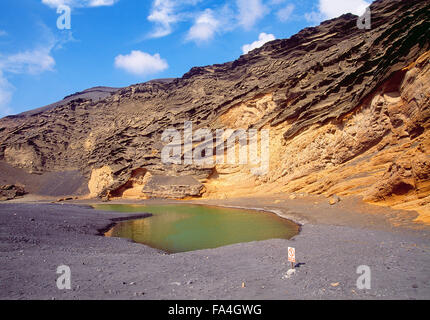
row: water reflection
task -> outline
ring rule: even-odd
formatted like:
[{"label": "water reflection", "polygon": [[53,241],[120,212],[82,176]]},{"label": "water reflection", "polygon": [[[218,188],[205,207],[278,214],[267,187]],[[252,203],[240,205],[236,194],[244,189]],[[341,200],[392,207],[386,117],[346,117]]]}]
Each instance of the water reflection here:
[{"label": "water reflection", "polygon": [[138,206],[134,205],[95,205],[95,209],[125,212],[148,212],[154,215],[148,218],[121,222],[107,232],[105,236],[126,238],[172,253],[219,247],[230,244],[276,238],[288,239],[298,233],[298,226],[290,221],[281,218],[273,214],[247,210],[189,205]]}]

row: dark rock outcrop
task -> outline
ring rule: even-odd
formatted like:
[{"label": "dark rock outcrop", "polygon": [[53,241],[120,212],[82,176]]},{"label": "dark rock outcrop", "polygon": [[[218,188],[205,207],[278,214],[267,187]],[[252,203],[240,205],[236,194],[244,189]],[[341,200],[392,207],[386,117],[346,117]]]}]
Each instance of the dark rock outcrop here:
[{"label": "dark rock outcrop", "polygon": [[22,186],[10,185],[3,185],[1,186],[0,187],[0,201],[3,201],[15,199],[17,197],[25,195],[26,193],[23,187]]}]

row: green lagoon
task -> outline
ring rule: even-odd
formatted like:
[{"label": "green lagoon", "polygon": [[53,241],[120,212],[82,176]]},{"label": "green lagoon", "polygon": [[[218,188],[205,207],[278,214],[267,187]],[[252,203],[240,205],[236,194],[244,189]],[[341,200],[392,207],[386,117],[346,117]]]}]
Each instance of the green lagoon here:
[{"label": "green lagoon", "polygon": [[299,226],[291,221],[281,218],[274,214],[250,210],[237,209],[195,205],[142,205],[103,204],[92,206],[98,210],[137,213],[147,212],[154,216],[143,219],[131,220],[120,222],[105,234],[105,236],[126,238],[170,253],[174,253],[212,248],[238,243],[264,240],[276,238],[289,239],[299,233]]}]

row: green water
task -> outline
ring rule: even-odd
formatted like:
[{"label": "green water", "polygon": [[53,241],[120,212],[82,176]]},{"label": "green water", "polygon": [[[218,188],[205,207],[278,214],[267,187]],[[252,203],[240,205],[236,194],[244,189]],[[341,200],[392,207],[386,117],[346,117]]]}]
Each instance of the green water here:
[{"label": "green water", "polygon": [[275,238],[289,239],[298,233],[298,226],[292,222],[279,217],[274,214],[249,210],[190,205],[106,205],[94,205],[94,209],[122,212],[145,212],[154,214],[149,218],[120,222],[107,233],[106,236],[127,238],[140,243],[171,253],[190,251],[218,247],[236,243],[264,240]]}]

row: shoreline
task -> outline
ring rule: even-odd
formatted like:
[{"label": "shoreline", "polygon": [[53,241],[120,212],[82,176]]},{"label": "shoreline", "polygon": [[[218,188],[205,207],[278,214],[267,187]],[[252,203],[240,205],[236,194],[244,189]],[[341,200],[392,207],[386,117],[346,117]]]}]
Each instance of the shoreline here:
[{"label": "shoreline", "polygon": [[[272,213],[301,225],[308,223],[337,223],[336,219],[329,219],[326,222],[327,215],[322,211],[337,211],[341,210],[345,211],[349,216],[353,215],[368,214],[375,216],[374,223],[379,224],[384,220],[398,220],[393,224],[395,227],[416,228],[430,228],[430,224],[420,219],[419,221],[420,213],[414,210],[396,209],[386,206],[365,202],[358,196],[346,196],[334,205],[328,205],[328,198],[324,195],[279,193],[280,194],[258,195],[247,197],[239,197],[219,199],[213,198],[173,199],[152,198],[148,199],[120,198],[114,198],[107,201],[103,201],[98,198],[77,198],[70,200],[59,200],[55,197],[41,196],[30,194],[7,201],[2,203],[49,203],[90,205],[95,204],[170,204],[186,203],[193,204],[211,205],[222,207],[261,211]],[[309,214],[309,210],[313,211],[313,214]],[[362,226],[369,226],[367,222]],[[249,202],[253,203],[251,206]]]},{"label": "shoreline", "polygon": [[[149,218],[153,216],[154,215],[150,213],[147,213],[143,214],[139,214],[135,216],[124,217],[114,218],[110,219],[111,223],[105,227],[97,230],[98,231],[98,235],[103,236],[110,230],[115,227],[118,223],[126,221]],[[91,209],[95,210],[94,208]]]},{"label": "shoreline", "polygon": [[322,196],[309,195],[296,199],[289,199],[288,195],[272,195],[265,197],[260,197],[221,199],[204,199],[198,198],[190,200],[160,199],[115,199],[105,202],[98,199],[86,199],[63,202],[69,204],[83,204],[87,205],[104,204],[154,205],[175,204],[186,204],[221,207],[227,208],[259,211],[274,214],[280,217],[291,221],[301,226],[308,224],[319,224],[336,225],[369,228],[392,231],[399,230],[403,231],[408,230],[413,232],[415,230],[430,230],[430,225],[424,223],[415,219],[420,215],[414,211],[393,209],[389,207],[383,207],[370,204],[364,202],[358,197],[349,197],[342,199],[340,203],[333,205],[329,204],[326,197]]},{"label": "shoreline", "polygon": [[[210,205],[203,203],[184,201],[179,200],[174,202],[164,203],[164,200],[159,200],[161,205],[176,204],[174,205],[186,204],[210,207],[226,208],[247,210],[260,212],[274,214],[279,217],[290,221],[296,224],[301,227],[302,226],[309,222],[299,218],[292,215],[285,214],[280,210],[268,209],[256,207],[249,206],[240,206],[216,204],[210,204]],[[141,205],[143,206],[147,204],[139,202],[121,203],[117,203],[114,201],[107,203],[102,203],[107,205],[112,204],[137,205]],[[144,201],[146,200],[141,200]]]}]

